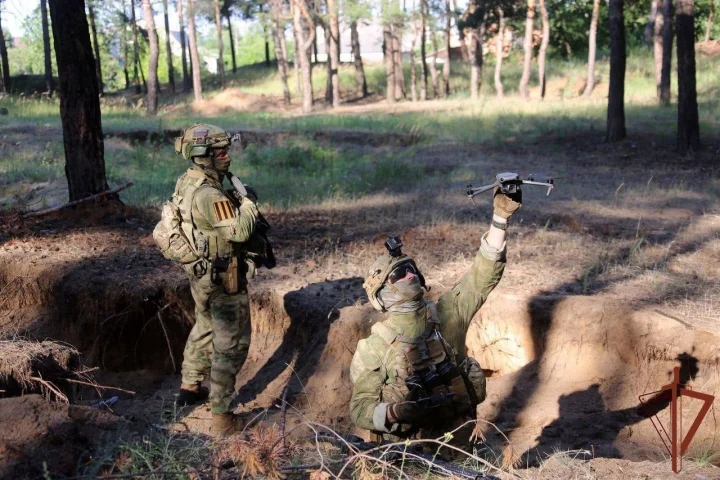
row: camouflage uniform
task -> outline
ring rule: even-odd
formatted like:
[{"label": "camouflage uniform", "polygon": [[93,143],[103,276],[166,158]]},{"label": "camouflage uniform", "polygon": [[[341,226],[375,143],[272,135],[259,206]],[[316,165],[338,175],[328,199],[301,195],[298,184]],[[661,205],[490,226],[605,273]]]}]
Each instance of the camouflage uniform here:
[{"label": "camouflage uniform", "polygon": [[[360,427],[375,432],[390,434],[402,434],[401,424],[388,425],[386,414],[388,405],[395,402],[401,402],[408,392],[397,352],[389,344],[386,332],[390,331],[413,339],[425,332],[428,306],[419,310],[405,313],[390,312],[386,320],[373,326],[371,336],[359,342],[351,363],[350,374],[354,386],[351,402],[351,420]],[[502,277],[505,266],[505,247],[499,250],[489,245],[483,235],[480,248],[471,268],[453,289],[442,296],[437,303],[437,318],[441,335],[457,353],[457,362],[464,368],[477,391],[481,389],[484,398],[484,378],[475,360],[465,359],[465,341],[468,328],[473,318]],[[477,386],[474,378],[483,384]]]},{"label": "camouflage uniform", "polygon": [[[192,239],[205,253],[205,258],[184,266],[188,276],[195,305],[196,321],[187,341],[182,368],[182,384],[199,384],[210,373],[211,382],[210,397],[211,412],[215,414],[223,414],[230,411],[230,403],[235,390],[235,378],[247,357],[250,339],[249,327],[250,313],[245,275],[241,275],[237,293],[228,293],[223,285],[215,285],[211,279],[210,260],[219,257],[243,257],[243,243],[248,241],[253,234],[258,216],[258,209],[250,199],[245,198],[238,209],[223,189],[216,173],[194,165],[177,182],[174,198],[182,197],[185,201],[179,202],[183,217],[192,219]],[[245,267],[245,262],[240,262],[240,267]]]}]

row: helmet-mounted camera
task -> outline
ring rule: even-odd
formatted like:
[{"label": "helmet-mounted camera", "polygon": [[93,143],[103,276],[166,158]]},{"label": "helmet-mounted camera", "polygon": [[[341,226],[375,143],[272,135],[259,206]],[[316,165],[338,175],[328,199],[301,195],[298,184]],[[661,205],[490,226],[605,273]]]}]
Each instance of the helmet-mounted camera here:
[{"label": "helmet-mounted camera", "polygon": [[398,257],[402,255],[402,248],[403,244],[399,236],[389,236],[385,242],[385,246],[389,253],[391,257]]}]

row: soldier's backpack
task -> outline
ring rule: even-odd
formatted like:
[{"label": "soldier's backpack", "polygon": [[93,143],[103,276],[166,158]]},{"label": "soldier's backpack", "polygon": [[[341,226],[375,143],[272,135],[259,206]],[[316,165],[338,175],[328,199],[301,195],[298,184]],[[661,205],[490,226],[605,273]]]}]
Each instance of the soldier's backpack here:
[{"label": "soldier's backpack", "polygon": [[191,263],[196,261],[200,258],[196,252],[192,247],[189,240],[185,235],[182,229],[182,219],[179,206],[172,201],[168,201],[163,205],[161,213],[161,219],[153,230],[153,238],[164,257],[170,260],[185,264]]}]

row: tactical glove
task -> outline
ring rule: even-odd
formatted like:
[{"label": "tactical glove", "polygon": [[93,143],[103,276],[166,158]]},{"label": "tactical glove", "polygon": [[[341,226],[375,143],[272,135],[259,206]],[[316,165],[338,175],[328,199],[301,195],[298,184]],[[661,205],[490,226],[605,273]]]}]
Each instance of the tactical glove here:
[{"label": "tactical glove", "polygon": [[248,185],[244,185],[247,192],[247,197],[245,198],[249,198],[251,202],[256,203],[257,203],[257,200],[258,196],[256,190],[252,187]]},{"label": "tactical glove", "polygon": [[387,421],[392,424],[396,423],[415,424],[427,422],[433,414],[433,409],[438,407],[450,405],[452,402],[452,395],[448,394],[433,394],[432,396],[416,400],[418,396],[418,392],[414,390],[407,395],[403,401],[389,404],[386,412]]},{"label": "tactical glove", "polygon": [[494,214],[506,219],[508,219],[522,206],[522,191],[518,188],[517,192],[513,194],[505,194],[500,191],[499,187],[495,187],[494,192],[493,204],[494,208]]}]

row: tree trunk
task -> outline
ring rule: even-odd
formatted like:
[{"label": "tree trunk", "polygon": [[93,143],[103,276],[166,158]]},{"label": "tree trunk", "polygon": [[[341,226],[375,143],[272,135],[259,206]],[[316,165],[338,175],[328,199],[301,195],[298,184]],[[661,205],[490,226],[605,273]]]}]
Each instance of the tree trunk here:
[{"label": "tree trunk", "polygon": [[284,38],[284,28],[281,28],[279,19],[281,14],[277,0],[271,1],[271,27],[274,44],[274,48],[278,71],[283,88],[284,105],[290,105],[291,99],[290,93],[287,80],[287,74],[288,66],[287,62],[286,49],[282,41]]},{"label": "tree trunk", "polygon": [[329,59],[330,61],[332,92],[333,97],[332,102],[333,107],[337,108],[340,104],[340,84],[339,77],[340,55],[340,33],[338,15],[338,8],[336,0],[326,0],[327,4],[329,21],[330,43]]},{"label": "tree trunk", "polygon": [[186,38],[184,26],[183,3],[184,0],[177,0],[176,5],[176,9],[178,14],[179,28],[179,37],[181,45],[181,55],[183,75],[183,92],[189,92],[191,85],[191,81],[188,69],[186,46]]},{"label": "tree trunk", "polygon": [[416,61],[415,50],[418,38],[418,30],[415,25],[415,21],[413,18],[412,23],[413,31],[413,35],[411,44],[410,55],[411,94],[411,98],[412,102],[417,102],[418,98],[416,82]]},{"label": "tree trunk", "polygon": [[327,24],[323,25],[326,57],[326,88],[325,95],[326,105],[332,105],[333,103],[332,74],[331,61],[330,59],[331,41],[331,36],[329,32],[329,28]]},{"label": "tree trunk", "polygon": [[396,87],[395,74],[395,63],[393,53],[393,45],[392,28],[389,19],[383,26],[384,52],[386,68],[386,99],[388,103],[395,103],[396,99],[396,95],[395,91]]},{"label": "tree trunk", "polygon": [[168,76],[168,82],[173,94],[176,90],[175,88],[174,71],[172,59],[172,53],[170,39],[171,32],[169,27],[168,6],[167,0],[163,0],[163,7],[164,23],[166,38],[166,52],[167,56]]},{"label": "tree trunk", "polygon": [[[1,21],[1,14],[0,16],[0,60],[2,64],[2,83],[1,87],[3,92],[9,93],[11,88],[11,82],[9,69],[9,65],[8,54]],[[2,0],[0,0],[0,8],[2,5]]]},{"label": "tree trunk", "polygon": [[368,94],[368,90],[361,53],[359,37],[357,27],[357,20],[350,23],[351,39],[351,47],[355,71],[355,78],[357,87],[362,98],[366,97]]},{"label": "tree trunk", "polygon": [[135,91],[137,95],[141,93],[140,79],[138,71],[139,61],[140,63],[139,56],[138,29],[137,25],[135,7],[135,0],[130,0],[131,18],[131,23],[133,39],[133,82],[135,85]]},{"label": "tree trunk", "polygon": [[519,86],[519,92],[522,98],[526,99],[529,98],[529,89],[528,87],[531,74],[532,53],[533,53],[532,45],[535,13],[535,0],[527,0],[527,7],[525,28],[524,49],[524,55],[523,70]]},{"label": "tree trunk", "polygon": [[95,65],[96,67],[96,75],[99,83],[98,84],[99,94],[103,96],[103,88],[102,73],[100,53],[95,18],[95,14],[93,0],[88,0],[87,2],[90,25],[90,27],[92,34],[92,39],[94,47],[94,52],[96,59]]},{"label": "tree trunk", "polygon": [[[269,41],[267,35],[267,27],[263,26],[264,37],[265,43],[265,66],[268,67],[270,66],[270,52]],[[233,73],[235,73],[235,68],[233,68]],[[233,48],[233,53],[234,51],[234,47],[230,47]],[[228,17],[228,23],[229,21],[229,15]],[[231,43],[232,45],[232,41],[231,39]],[[233,61],[234,63],[234,59],[233,57]],[[233,55],[234,57],[234,52]]]},{"label": "tree trunk", "polygon": [[542,39],[539,51],[538,60],[538,74],[540,85],[540,93],[541,99],[544,99],[546,91],[546,85],[545,64],[546,54],[549,42],[550,30],[547,8],[546,7],[545,0],[539,0],[539,4],[542,22]]},{"label": "tree trunk", "polygon": [[[316,37],[314,24],[305,0],[291,0],[295,3],[294,16],[294,22],[295,34],[298,45],[300,66],[302,78],[303,113],[308,113],[312,111],[313,103],[312,71],[311,58],[311,50]],[[307,29],[308,36],[304,35]]]},{"label": "tree trunk", "polygon": [[505,22],[502,8],[497,8],[498,18],[498,31],[496,39],[496,63],[494,77],[495,88],[498,98],[503,98],[504,94],[501,77],[503,54],[503,48]]},{"label": "tree trunk", "polygon": [[589,35],[588,69],[586,84],[584,92],[584,97],[589,97],[594,89],[595,83],[596,42],[598,18],[599,16],[600,0],[594,0]]},{"label": "tree trunk", "polygon": [[705,42],[709,42],[711,38],[711,33],[713,20],[715,11],[714,4],[714,0],[710,0],[710,12],[709,12],[706,25]]},{"label": "tree trunk", "polygon": [[158,75],[157,75],[159,55],[159,42],[154,20],[152,8],[149,0],[142,0],[142,4],[145,22],[148,33],[149,43],[148,78],[147,111],[149,115],[155,115],[157,112],[158,98]]},{"label": "tree trunk", "polygon": [[483,55],[482,49],[486,18],[484,2],[481,0],[472,0],[469,4],[463,18],[468,27],[463,28],[463,37],[465,41],[466,56],[471,68],[470,87],[470,93],[471,99],[478,100],[482,79]]},{"label": "tree trunk", "polygon": [[610,78],[608,104],[606,141],[614,142],[624,139],[626,135],[624,108],[624,85],[626,62],[626,50],[624,20],[624,0],[610,0],[609,9],[609,19],[611,50],[610,55]]},{"label": "tree trunk", "polygon": [[234,41],[234,37],[233,30],[231,22],[230,14],[229,13],[226,15],[227,27],[229,35],[231,53],[232,67],[232,71],[234,75],[237,72],[236,53]]},{"label": "tree trunk", "polygon": [[214,5],[215,21],[218,49],[218,56],[217,71],[220,78],[221,88],[225,89],[224,57],[224,48],[222,34],[222,19],[220,11],[220,4],[219,0],[213,0]]},{"label": "tree trunk", "polygon": [[644,34],[643,38],[645,44],[649,47],[654,44],[655,26],[655,22],[659,9],[658,7],[662,0],[651,0],[651,10],[644,30]]},{"label": "tree trunk", "polygon": [[673,6],[672,0],[664,0],[663,9],[662,57],[662,62],[660,88],[660,103],[663,105],[669,105],[671,100],[671,69],[672,51],[674,31],[673,30],[673,21],[675,12]]},{"label": "tree trunk", "polygon": [[406,96],[406,91],[404,77],[404,68],[402,58],[402,25],[396,22],[392,27],[393,53],[394,68],[395,74],[395,91],[396,99],[404,99]]},{"label": "tree trunk", "polygon": [[123,0],[122,7],[123,5],[123,15],[124,23],[122,26],[122,32],[123,54],[123,69],[125,80],[125,89],[130,89],[130,81],[128,67],[129,61],[128,44],[127,25],[127,21],[126,0]]},{"label": "tree trunk", "polygon": [[451,12],[449,0],[445,0],[446,19],[445,28],[445,43],[446,61],[443,66],[443,74],[444,84],[443,88],[444,96],[447,97],[450,95],[450,64],[451,58],[450,45],[451,23]]},{"label": "tree trunk", "polygon": [[50,0],[49,4],[59,78],[60,107],[66,163],[65,168],[69,192],[69,200],[73,201],[108,190],[106,178],[98,83],[88,24],[85,12],[85,4],[83,0]]},{"label": "tree trunk", "polygon": [[440,78],[440,73],[437,69],[436,63],[438,55],[438,50],[437,37],[434,28],[431,28],[431,32],[433,49],[432,59],[429,65],[429,67],[433,89],[434,98],[439,98],[440,94],[440,84],[439,86]]},{"label": "tree trunk", "polygon": [[696,84],[695,41],[694,10],[694,0],[677,0],[676,14],[677,30],[678,114],[678,124],[677,147],[679,152],[683,154],[697,150],[700,146],[699,116],[698,111]]},{"label": "tree trunk", "polygon": [[143,91],[147,94],[148,90],[146,79],[142,65],[142,64],[138,58],[138,67],[140,75],[141,82],[143,87]]},{"label": "tree trunk", "polygon": [[297,31],[295,28],[295,12],[298,8],[295,4],[295,0],[290,0],[291,10],[293,21],[292,26],[294,38],[294,71],[298,95],[303,98],[302,91],[302,84],[300,64],[300,56],[299,39],[297,35]]},{"label": "tree trunk", "polygon": [[192,69],[192,80],[194,96],[194,101],[201,101],[202,99],[201,70],[200,61],[198,53],[195,20],[195,0],[187,0],[187,17],[189,44]]},{"label": "tree trunk", "polygon": [[654,68],[656,88],[656,92],[658,100],[661,98],[662,61],[663,53],[663,41],[664,19],[663,11],[664,9],[664,0],[653,0],[653,7],[652,9],[655,13],[655,17],[652,22],[653,57],[654,61]]},{"label": "tree trunk", "polygon": [[426,29],[427,17],[426,12],[427,4],[427,0],[420,0],[421,2],[420,9],[421,7],[421,21],[420,44],[420,51],[421,59],[420,66],[421,70],[420,99],[422,101],[427,101],[427,78],[428,72],[426,54]]},{"label": "tree trunk", "polygon": [[40,5],[42,20],[43,46],[44,48],[44,57],[45,79],[48,96],[52,97],[55,87],[52,71],[51,53],[49,27],[48,23],[47,0],[41,0]]}]

